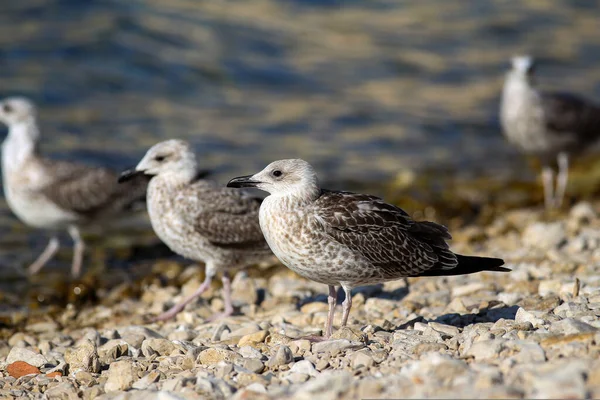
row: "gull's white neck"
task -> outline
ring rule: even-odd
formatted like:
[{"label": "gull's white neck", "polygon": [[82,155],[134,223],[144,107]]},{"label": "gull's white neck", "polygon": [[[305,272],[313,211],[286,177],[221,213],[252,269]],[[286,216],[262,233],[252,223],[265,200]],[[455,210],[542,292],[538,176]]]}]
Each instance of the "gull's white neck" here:
[{"label": "gull's white neck", "polygon": [[516,96],[523,97],[521,96],[535,94],[535,90],[532,86],[528,78],[521,73],[516,71],[512,71],[507,74],[504,85],[503,90],[503,98],[507,100]]},{"label": "gull's white neck", "polygon": [[277,203],[277,206],[281,209],[292,211],[310,204],[318,198],[320,194],[320,190],[316,184],[314,185],[308,185],[300,189],[288,190],[280,191],[273,193],[269,196],[267,198],[270,203]]},{"label": "gull's white neck", "polygon": [[35,120],[32,118],[27,120],[10,126],[8,136],[2,144],[2,168],[5,173],[19,169],[27,159],[36,154],[39,137],[39,131],[37,126]]}]

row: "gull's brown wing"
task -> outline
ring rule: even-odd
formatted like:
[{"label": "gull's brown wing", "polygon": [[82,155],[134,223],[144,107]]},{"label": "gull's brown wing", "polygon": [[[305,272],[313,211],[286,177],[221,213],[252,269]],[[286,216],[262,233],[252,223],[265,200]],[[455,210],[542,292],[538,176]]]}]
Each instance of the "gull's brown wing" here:
[{"label": "gull's brown wing", "polygon": [[77,214],[83,218],[92,219],[102,215],[116,214],[130,209],[133,204],[144,200],[149,177],[139,176],[124,184],[117,184],[118,173],[108,169],[61,161],[49,160],[42,160],[44,168],[48,169],[49,175],[53,177],[52,182],[41,189],[41,193],[60,208]]},{"label": "gull's brown wing", "polygon": [[340,243],[352,250],[360,253],[376,267],[381,269],[386,277],[417,276],[427,270],[450,270],[456,267],[458,262],[455,254],[449,250],[446,240],[452,238],[444,226],[429,222],[415,222],[402,209],[386,203],[381,199],[374,196],[344,192],[323,191],[321,196],[315,202],[315,211],[327,234]]}]

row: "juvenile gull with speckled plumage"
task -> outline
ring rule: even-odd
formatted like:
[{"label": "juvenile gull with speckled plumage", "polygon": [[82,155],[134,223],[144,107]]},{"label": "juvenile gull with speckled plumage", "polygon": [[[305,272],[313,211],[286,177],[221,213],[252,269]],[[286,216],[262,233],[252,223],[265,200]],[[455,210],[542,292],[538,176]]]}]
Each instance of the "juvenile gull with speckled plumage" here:
[{"label": "juvenile gull with speckled plumage", "polygon": [[[72,276],[77,277],[80,273],[84,252],[84,243],[80,235],[80,229],[89,225],[103,226],[112,219],[130,210],[134,204],[144,200],[147,178],[141,177],[125,186],[119,186],[116,181],[118,174],[108,169],[49,159],[40,155],[39,147],[40,132],[37,125],[35,107],[31,102],[23,98],[9,98],[0,102],[0,121],[9,127],[9,133],[2,145],[2,170],[4,193],[8,204],[15,215],[25,223],[33,227],[52,231],[67,229],[74,242],[74,250],[72,266]],[[59,247],[59,240],[54,233],[43,253],[30,266],[28,270],[30,274],[35,274],[55,255]]]},{"label": "juvenile gull with speckled plumage", "polygon": [[[509,141],[525,153],[539,157],[543,165],[542,175],[546,208],[561,207],[568,180],[569,157],[584,151],[600,138],[600,106],[572,94],[543,92],[538,91],[533,84],[534,62],[530,56],[519,56],[512,59],[512,68],[507,74],[503,90],[500,112],[501,121],[505,135]],[[556,190],[554,190],[554,163],[558,163],[558,172]]]},{"label": "juvenile gull with speckled plumage", "polygon": [[446,240],[451,238],[447,228],[432,222],[415,222],[401,209],[370,195],[320,189],[315,171],[307,162],[298,159],[274,161],[256,175],[234,178],[227,185],[231,187],[255,187],[270,193],[260,207],[259,219],[262,231],[274,254],[288,267],[304,277],[329,286],[329,311],[325,331],[325,338],[331,336],[337,286],[341,286],[347,295],[343,305],[342,326],[346,325],[351,306],[351,289],[357,286],[374,284],[407,277],[453,275],[468,274],[483,271],[510,271],[500,266],[505,263],[500,259],[457,255],[450,250]]},{"label": "juvenile gull with speckled plumage", "polygon": [[144,157],[133,171],[125,171],[119,181],[124,181],[138,174],[143,174],[152,176],[148,186],[147,199],[148,211],[153,228],[158,237],[174,252],[192,260],[206,262],[206,278],[199,288],[192,294],[155,319],[164,320],[173,317],[208,288],[216,272],[222,272],[223,292],[225,312],[212,318],[229,315],[233,312],[229,271],[237,269],[271,259],[273,256],[261,232],[258,220],[260,200],[237,190],[222,187],[211,181],[198,178],[198,168],[195,154],[187,142],[180,140],[169,140],[157,144],[150,148]]}]

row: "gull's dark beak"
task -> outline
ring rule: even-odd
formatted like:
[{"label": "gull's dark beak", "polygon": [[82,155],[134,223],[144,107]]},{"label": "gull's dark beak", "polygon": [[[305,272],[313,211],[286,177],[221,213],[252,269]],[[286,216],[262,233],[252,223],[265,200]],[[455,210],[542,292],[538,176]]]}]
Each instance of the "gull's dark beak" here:
[{"label": "gull's dark beak", "polygon": [[123,183],[128,181],[134,178],[139,175],[143,175],[143,171],[139,171],[134,169],[136,168],[133,168],[126,170],[121,173],[118,178],[118,183]]},{"label": "gull's dark beak", "polygon": [[252,187],[256,187],[260,182],[252,180],[253,175],[249,175],[247,176],[243,176],[231,179],[227,184],[227,187],[240,188]]}]

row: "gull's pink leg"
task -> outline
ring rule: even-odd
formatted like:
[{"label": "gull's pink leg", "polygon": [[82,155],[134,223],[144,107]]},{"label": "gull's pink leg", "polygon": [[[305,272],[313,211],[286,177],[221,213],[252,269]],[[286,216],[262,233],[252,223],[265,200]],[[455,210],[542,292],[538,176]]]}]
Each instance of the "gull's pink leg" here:
[{"label": "gull's pink leg", "polygon": [[71,237],[74,242],[74,249],[72,265],[71,274],[73,278],[77,278],[80,276],[83,259],[85,248],[85,244],[81,236],[78,228],[74,226],[70,226],[68,230]]},{"label": "gull's pink leg", "polygon": [[28,274],[33,275],[40,271],[54,255],[55,255],[59,248],[59,241],[57,237],[53,236],[50,239],[46,247],[42,253],[38,257],[28,268]]},{"label": "gull's pink leg", "polygon": [[195,292],[188,296],[181,302],[177,304],[171,308],[167,311],[157,316],[152,319],[153,322],[158,321],[162,321],[167,320],[172,318],[184,309],[187,304],[188,304],[198,297],[209,288],[212,280],[212,275],[206,275],[205,279]]},{"label": "gull's pink leg", "polygon": [[550,166],[544,166],[542,169],[542,178],[544,190],[544,197],[546,209],[552,209],[554,206],[554,172]]},{"label": "gull's pink leg", "polygon": [[335,286],[328,285],[329,290],[328,301],[329,308],[324,338],[327,339],[332,335],[333,331],[333,322],[335,310],[337,299],[337,294]]},{"label": "gull's pink leg", "polygon": [[231,282],[229,274],[225,271],[222,276],[223,289],[224,309],[223,313],[218,313],[210,317],[208,321],[214,321],[231,315],[234,310],[231,298]]},{"label": "gull's pink leg", "polygon": [[554,201],[554,206],[557,208],[561,208],[562,204],[566,191],[568,180],[569,162],[569,158],[567,153],[560,153],[557,159],[559,170],[557,177],[557,186]]},{"label": "gull's pink leg", "polygon": [[345,293],[345,299],[342,304],[343,308],[342,326],[346,326],[352,304],[352,301],[351,288],[343,287],[343,289]]}]

